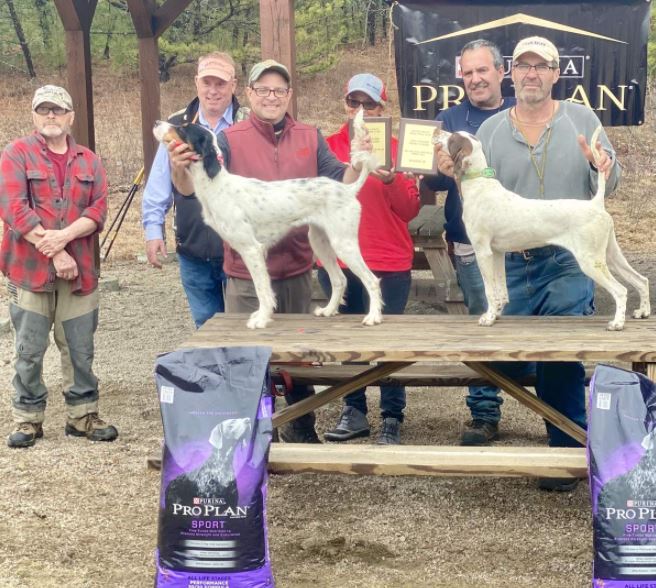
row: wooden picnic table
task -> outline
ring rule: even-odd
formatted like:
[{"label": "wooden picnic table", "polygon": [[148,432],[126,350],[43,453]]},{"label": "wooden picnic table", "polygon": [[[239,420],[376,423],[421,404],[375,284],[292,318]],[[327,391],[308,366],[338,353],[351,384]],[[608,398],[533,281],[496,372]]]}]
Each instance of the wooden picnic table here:
[{"label": "wooden picnic table", "polygon": [[[476,317],[457,315],[390,315],[376,327],[363,327],[358,316],[350,315],[322,318],[305,315],[275,315],[275,321],[266,329],[250,330],[245,327],[247,315],[221,315],[209,319],[181,348],[248,346],[269,346],[272,350],[271,361],[277,368],[301,364],[370,362],[372,367],[363,372],[359,369],[343,381],[275,414],[273,424],[277,427],[366,385],[413,365],[461,362],[485,379],[494,383],[542,417],[584,443],[585,431],[539,399],[527,389],[495,370],[491,362],[526,361],[628,362],[643,369],[651,379],[656,378],[656,319],[628,320],[624,332],[606,331],[607,317],[503,317],[492,327],[479,327]],[[382,474],[548,476],[554,477],[585,476],[587,471],[584,450],[576,448],[465,447],[384,447],[355,445],[315,446],[275,443],[271,449],[270,470],[282,472],[302,471]]]}]

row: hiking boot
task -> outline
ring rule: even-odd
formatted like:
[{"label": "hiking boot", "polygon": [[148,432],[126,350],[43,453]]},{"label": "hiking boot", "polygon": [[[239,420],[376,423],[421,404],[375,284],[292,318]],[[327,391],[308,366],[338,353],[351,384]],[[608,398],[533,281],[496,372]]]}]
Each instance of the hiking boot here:
[{"label": "hiking boot", "polygon": [[400,428],[401,422],[399,419],[392,417],[383,418],[382,426],[379,437],[376,442],[377,444],[386,445],[396,445],[400,444]]},{"label": "hiking boot", "polygon": [[18,423],[7,439],[7,446],[13,448],[23,448],[32,446],[35,444],[36,440],[43,437],[42,423],[36,423],[24,422],[22,423]]},{"label": "hiking boot", "polygon": [[339,442],[360,437],[365,437],[370,435],[370,427],[366,415],[352,406],[345,406],[342,410],[339,421],[335,428],[325,433],[324,438],[328,441],[332,441]]},{"label": "hiking boot", "polygon": [[538,488],[545,491],[568,492],[575,490],[579,482],[579,478],[538,478]]},{"label": "hiking boot", "polygon": [[486,421],[479,419],[474,419],[466,425],[465,429],[462,433],[461,438],[460,445],[465,446],[476,446],[485,445],[498,438],[498,423]]},{"label": "hiking boot", "polygon": [[286,443],[321,443],[319,438],[313,425],[308,425],[304,423],[298,423],[298,419],[286,424],[282,427],[278,429],[279,439]]},{"label": "hiking boot", "polygon": [[97,413],[89,413],[83,417],[76,419],[68,419],[65,428],[66,435],[81,437],[85,437],[92,441],[114,441],[118,436],[118,430],[113,426],[100,419]]}]

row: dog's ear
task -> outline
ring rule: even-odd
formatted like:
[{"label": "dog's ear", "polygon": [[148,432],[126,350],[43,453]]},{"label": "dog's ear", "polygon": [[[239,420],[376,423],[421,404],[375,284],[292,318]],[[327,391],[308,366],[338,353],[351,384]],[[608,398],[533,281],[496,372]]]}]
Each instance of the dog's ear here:
[{"label": "dog's ear", "polygon": [[472,153],[472,146],[470,141],[465,137],[457,133],[453,133],[449,138],[448,145],[449,152],[454,163],[454,175],[457,177],[461,177],[466,171],[469,166],[469,162],[464,160]]}]

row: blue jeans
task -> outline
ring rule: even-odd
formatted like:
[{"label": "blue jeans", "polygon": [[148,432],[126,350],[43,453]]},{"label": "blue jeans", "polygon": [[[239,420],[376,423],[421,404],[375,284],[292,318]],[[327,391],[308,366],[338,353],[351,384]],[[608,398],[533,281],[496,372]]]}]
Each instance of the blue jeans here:
[{"label": "blue jeans", "polygon": [[[594,283],[582,273],[574,257],[567,251],[558,247],[543,247],[538,249],[530,250],[534,254],[525,256],[518,253],[506,254],[507,283],[510,301],[504,310],[504,315],[579,316],[594,314]],[[578,362],[539,362],[535,364],[537,396],[582,427],[586,429],[585,390],[585,372],[582,364]],[[549,445],[557,447],[579,447],[578,442],[551,424],[545,422],[549,439]],[[494,366],[513,378],[531,369],[532,364],[525,362],[505,362]]]},{"label": "blue jeans", "polygon": [[225,308],[223,291],[225,280],[222,263],[223,259],[213,258],[208,260],[192,257],[178,253],[180,276],[194,322],[197,328],[218,312],[224,312]]},{"label": "blue jeans", "polygon": [[[458,283],[463,293],[464,302],[468,309],[469,315],[482,315],[487,309],[487,302],[482,277],[474,254],[463,256],[455,255],[455,266]],[[500,421],[501,414],[500,406],[503,402],[499,389],[494,386],[469,386],[466,402],[472,416],[472,420],[481,420],[496,424]]]},{"label": "blue jeans", "polygon": [[[403,314],[409,295],[411,283],[411,271],[391,272],[383,272],[373,271],[380,281],[383,303],[383,314]],[[360,280],[349,270],[345,268],[344,273],[347,279],[347,285],[345,293],[346,304],[340,305],[339,312],[345,314],[366,314],[369,306],[369,298]],[[403,411],[406,405],[406,397],[405,386],[380,386],[381,394],[380,406],[382,418],[394,417],[403,422]],[[367,415],[367,408],[365,388],[361,388],[344,397],[344,405],[353,407]],[[332,291],[329,277],[325,269],[320,268],[318,272],[318,280],[325,294],[330,297]]]}]

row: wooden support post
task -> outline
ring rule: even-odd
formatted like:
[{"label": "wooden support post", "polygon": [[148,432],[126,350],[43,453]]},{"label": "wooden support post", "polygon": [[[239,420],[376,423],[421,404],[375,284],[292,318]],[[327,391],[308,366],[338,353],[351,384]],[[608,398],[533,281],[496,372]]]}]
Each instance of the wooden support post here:
[{"label": "wooden support post", "polygon": [[143,158],[145,170],[149,173],[157,149],[157,145],[152,131],[155,121],[160,118],[161,111],[159,77],[159,59],[158,42],[155,37],[139,38],[139,62],[141,89],[141,114],[143,145]]},{"label": "wooden support post", "polygon": [[586,445],[586,433],[584,429],[549,405],[532,394],[525,388],[517,384],[512,380],[496,370],[492,368],[487,364],[479,362],[462,362],[467,366],[489,380],[549,422],[582,444]]},{"label": "wooden support post", "polygon": [[[272,58],[288,67],[292,77],[292,87],[296,89],[297,83],[295,52],[294,21],[294,0],[260,0],[260,17],[261,51],[263,59]],[[292,92],[292,96],[289,106],[289,112],[295,119],[297,116],[297,103],[296,94]]]},{"label": "wooden support post", "polygon": [[90,27],[98,0],[55,0],[55,5],[58,11],[65,30],[67,61],[67,88],[72,97],[75,110],[75,119],[73,124],[72,133],[76,141],[95,151],[95,141],[92,78],[90,43]]},{"label": "wooden support post", "polygon": [[159,59],[158,38],[189,4],[192,0],[167,0],[162,6],[158,7],[154,0],[127,0],[128,7],[139,42],[139,56],[143,151],[144,168],[148,174],[155,156],[157,145],[152,132],[155,121],[159,119],[161,114],[159,71]]}]

